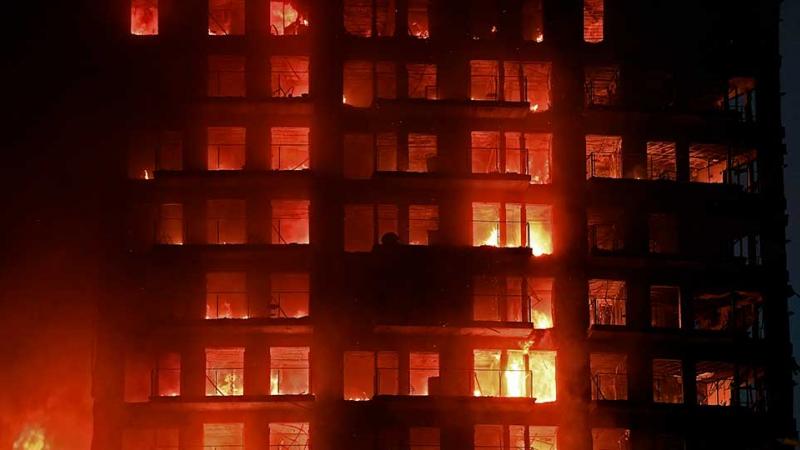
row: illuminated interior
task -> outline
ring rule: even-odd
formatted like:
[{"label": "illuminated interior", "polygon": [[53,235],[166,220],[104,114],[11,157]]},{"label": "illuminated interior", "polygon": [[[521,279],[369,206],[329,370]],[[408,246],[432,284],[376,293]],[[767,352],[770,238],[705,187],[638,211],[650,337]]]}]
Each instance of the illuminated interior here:
[{"label": "illuminated interior", "polygon": [[158,0],[131,0],[130,31],[132,35],[158,35]]}]

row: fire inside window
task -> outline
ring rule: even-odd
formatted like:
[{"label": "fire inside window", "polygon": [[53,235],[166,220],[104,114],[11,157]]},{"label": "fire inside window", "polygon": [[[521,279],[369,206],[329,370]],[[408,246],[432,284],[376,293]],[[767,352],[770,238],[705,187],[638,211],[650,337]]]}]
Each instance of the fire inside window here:
[{"label": "fire inside window", "polygon": [[543,42],[544,38],[543,15],[543,0],[525,0],[522,9],[522,23],[523,39],[528,41]]},{"label": "fire inside window", "polygon": [[471,60],[470,65],[470,100],[510,102],[527,102],[531,112],[542,112],[548,110],[550,106],[550,80],[551,64],[547,63],[485,60]]},{"label": "fire inside window", "polygon": [[245,58],[238,56],[223,56],[217,55],[208,57],[208,97],[244,97],[246,93],[245,72]]},{"label": "fire inside window", "polygon": [[180,430],[176,428],[144,428],[142,429],[124,429],[122,436],[122,450],[138,450],[145,449],[168,450],[179,450],[179,438]]},{"label": "fire inside window", "polygon": [[619,86],[620,70],[618,66],[593,66],[585,68],[584,90],[585,104],[588,107],[608,107],[617,105],[620,99],[618,93]]},{"label": "fire inside window", "polygon": [[586,173],[587,179],[595,177],[612,178],[622,178],[622,159],[621,155],[622,145],[622,138],[618,136],[587,135],[585,139],[586,143]]},{"label": "fire inside window", "polygon": [[542,133],[501,132],[485,131],[472,131],[471,139],[472,173],[510,173],[530,175],[532,184],[548,184],[550,180],[551,135]]},{"label": "fire inside window", "polygon": [[245,164],[245,153],[246,131],[245,127],[209,127],[207,130],[207,158],[208,156],[207,166],[209,170],[240,170],[244,168]]},{"label": "fire inside window", "polygon": [[395,33],[395,28],[396,20],[395,16],[396,8],[395,0],[344,0],[344,28],[347,33],[354,36],[363,37],[369,37],[376,36],[380,37],[393,36]]},{"label": "fire inside window", "polygon": [[309,316],[309,298],[310,294],[309,275],[306,273],[272,273],[270,276],[270,294],[269,317],[274,318],[300,318]]},{"label": "fire inside window", "polygon": [[725,332],[757,339],[763,337],[764,317],[764,300],[762,294],[758,292],[721,289],[705,289],[694,293],[692,302],[694,314],[694,327],[698,330]]},{"label": "fire inside window", "polygon": [[221,349],[206,349],[206,367],[205,396],[240,396],[244,394],[244,348],[231,348]]},{"label": "fire inside window", "polygon": [[676,142],[648,142],[646,147],[647,155],[648,179],[653,180],[676,180]]},{"label": "fire inside window", "polygon": [[250,316],[247,298],[247,281],[245,272],[212,272],[206,274],[206,319],[245,319]]},{"label": "fire inside window", "polygon": [[203,448],[213,450],[217,449],[236,450],[244,450],[244,423],[205,423],[203,426]]},{"label": "fire inside window", "polygon": [[425,99],[434,100],[438,98],[437,71],[437,66],[434,64],[406,64],[408,91],[408,98],[415,99]]},{"label": "fire inside window", "polygon": [[158,35],[159,31],[158,25],[158,0],[131,0],[131,6],[130,21],[131,19],[130,30],[131,34],[136,35]]},{"label": "fire inside window", "polygon": [[552,253],[552,208],[548,205],[539,205],[511,203],[472,203],[473,229],[473,246],[511,247],[530,247],[534,257]]},{"label": "fire inside window", "polygon": [[539,403],[554,402],[556,398],[555,373],[555,365],[556,353],[551,351],[507,350],[492,350],[478,349],[473,351],[473,367],[472,386],[473,396],[480,397],[524,397],[533,398]]},{"label": "fire inside window", "polygon": [[408,0],[408,35],[420,39],[428,39],[430,36],[428,10],[428,0]]},{"label": "fire inside window", "polygon": [[184,233],[183,204],[169,203],[159,205],[159,215],[156,230],[156,242],[160,244],[169,245],[182,245],[184,242]]},{"label": "fire inside window", "polygon": [[655,359],[652,361],[653,379],[653,401],[657,403],[666,403],[679,404],[683,403],[683,376],[682,363],[680,360],[666,359]]},{"label": "fire inside window", "polygon": [[590,325],[600,325],[623,326],[627,323],[626,317],[627,303],[626,285],[625,281],[601,279],[590,279],[588,285],[589,299],[590,321]]},{"label": "fire inside window", "polygon": [[275,36],[294,35],[300,35],[305,34],[308,30],[309,26],[307,6],[304,1],[298,0],[272,0],[269,2],[270,10],[270,33]]},{"label": "fire inside window", "polygon": [[299,395],[310,393],[309,361],[309,347],[270,347],[270,395]]},{"label": "fire inside window", "polygon": [[309,91],[309,58],[305,56],[271,56],[270,61],[271,83],[271,97],[304,97],[308,95]]},{"label": "fire inside window", "polygon": [[309,157],[309,128],[303,127],[272,127],[270,130],[270,143],[271,165],[271,170],[304,170],[310,168]]},{"label": "fire inside window", "polygon": [[272,223],[271,230],[271,244],[309,244],[309,206],[310,202],[306,200],[271,200]]},{"label": "fire inside window", "polygon": [[243,244],[247,242],[247,232],[246,227],[247,221],[245,200],[229,199],[217,199],[213,200],[208,200],[206,204],[206,235],[208,244]]},{"label": "fire inside window", "polygon": [[345,61],[343,68],[343,103],[355,107],[368,107],[372,105],[373,101],[373,81],[374,63],[367,61]]},{"label": "fire inside window", "polygon": [[551,426],[500,425],[474,425],[474,450],[526,449],[537,450],[556,450],[556,442],[557,427]]},{"label": "fire inside window", "polygon": [[623,354],[607,353],[591,353],[590,358],[591,384],[591,396],[592,400],[628,400],[627,356]]},{"label": "fire inside window", "polygon": [[269,433],[269,450],[307,450],[310,445],[310,438],[309,423],[269,423],[268,429]]},{"label": "fire inside window", "polygon": [[408,367],[401,373],[400,354],[395,351],[347,351],[344,355],[344,399],[355,401],[364,401],[372,399],[376,395],[412,395],[419,396],[430,395],[439,376],[439,354],[434,352],[412,352],[408,354]]},{"label": "fire inside window", "polygon": [[245,31],[245,0],[208,0],[208,34],[214,36],[239,35],[243,35]]},{"label": "fire inside window", "polygon": [[728,169],[729,149],[727,146],[720,144],[692,144],[689,149],[690,181],[704,183],[721,183],[725,182],[725,176]]},{"label": "fire inside window", "polygon": [[473,320],[480,321],[518,322],[532,323],[536,329],[547,329],[553,327],[552,310],[552,279],[510,276],[506,277],[490,277],[483,276],[474,278],[473,295]]},{"label": "fire inside window", "polygon": [[699,405],[714,406],[733,406],[734,374],[735,368],[732,363],[723,362],[699,361],[696,365],[695,379],[696,377],[697,400]]},{"label": "fire inside window", "polygon": [[584,0],[583,13],[583,20],[584,32],[583,30],[584,41],[590,43],[598,43],[604,41],[604,0]]},{"label": "fire inside window", "polygon": [[153,393],[160,397],[176,397],[181,395],[181,385],[180,381],[181,375],[181,357],[180,353],[174,352],[166,352],[159,355],[156,366],[156,375],[153,380],[157,384],[153,388]]}]

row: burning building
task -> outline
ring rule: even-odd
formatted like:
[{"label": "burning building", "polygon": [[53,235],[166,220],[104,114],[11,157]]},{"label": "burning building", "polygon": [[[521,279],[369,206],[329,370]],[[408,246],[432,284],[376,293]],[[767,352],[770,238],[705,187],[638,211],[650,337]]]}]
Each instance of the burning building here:
[{"label": "burning building", "polygon": [[717,5],[623,0],[132,0],[118,3],[119,32],[126,42],[133,95],[118,145],[128,150],[121,267],[113,303],[100,306],[104,320],[95,370],[95,450],[302,450],[306,449],[513,450],[768,449],[793,436],[791,367],[787,317],[777,45],[777,1]]}]

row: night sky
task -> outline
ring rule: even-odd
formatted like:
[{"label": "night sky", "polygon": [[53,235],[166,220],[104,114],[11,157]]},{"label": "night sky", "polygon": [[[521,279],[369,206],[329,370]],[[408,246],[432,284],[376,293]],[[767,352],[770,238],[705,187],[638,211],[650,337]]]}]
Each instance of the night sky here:
[{"label": "night sky", "polygon": [[[781,32],[783,61],[782,74],[782,88],[785,93],[783,105],[783,120],[786,130],[788,151],[785,174],[785,185],[789,218],[789,228],[787,238],[789,242],[787,250],[791,283],[795,291],[800,292],[800,1],[794,0],[783,1],[783,20]],[[794,315],[791,319],[795,358],[800,362],[800,299],[796,296],[789,300]],[[795,417],[800,416],[800,389],[795,389]]]}]

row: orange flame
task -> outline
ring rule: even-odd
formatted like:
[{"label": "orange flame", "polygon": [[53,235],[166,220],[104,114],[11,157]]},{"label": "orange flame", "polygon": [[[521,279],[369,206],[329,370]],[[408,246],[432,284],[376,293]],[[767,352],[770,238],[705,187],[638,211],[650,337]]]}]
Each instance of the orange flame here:
[{"label": "orange flame", "polygon": [[307,19],[301,16],[299,12],[289,3],[285,1],[270,1],[271,27],[272,34],[278,35],[295,34],[299,25],[308,27],[309,23]]},{"label": "orange flame", "polygon": [[28,426],[22,431],[13,445],[13,450],[48,450],[51,448],[49,443],[47,441],[44,430],[37,426]]},{"label": "orange flame", "polygon": [[530,247],[534,256],[539,256],[552,253],[552,240],[549,231],[540,223],[532,222],[530,225],[530,241],[528,246]]},{"label": "orange flame", "polygon": [[142,5],[144,6],[131,6],[131,34],[136,35],[158,35],[158,11],[157,7]]}]

